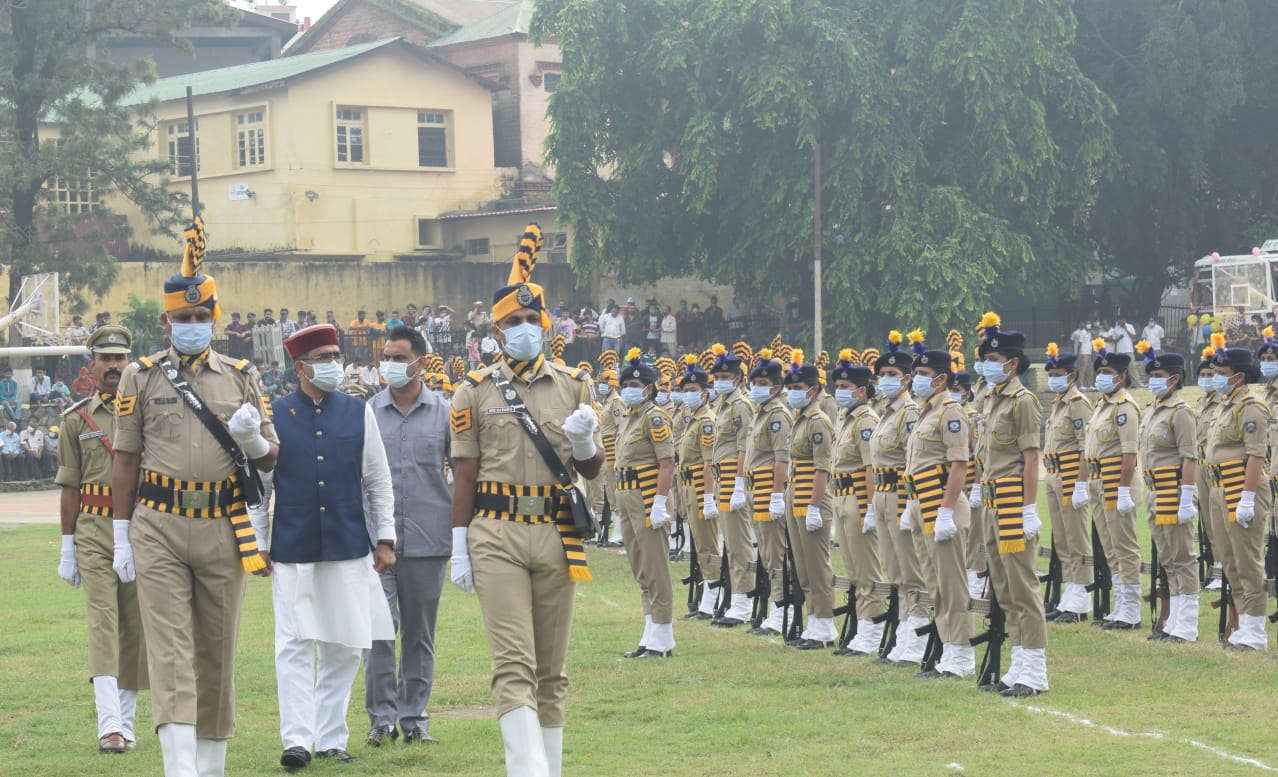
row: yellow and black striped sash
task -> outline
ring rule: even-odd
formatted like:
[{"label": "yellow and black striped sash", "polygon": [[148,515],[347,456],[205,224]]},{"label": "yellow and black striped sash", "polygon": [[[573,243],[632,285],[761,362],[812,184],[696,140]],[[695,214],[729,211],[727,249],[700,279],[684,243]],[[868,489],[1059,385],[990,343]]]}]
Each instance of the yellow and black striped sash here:
[{"label": "yellow and black striped sash", "polygon": [[837,473],[832,477],[831,486],[834,490],[834,495],[838,497],[851,495],[856,497],[859,520],[864,518],[869,501],[869,486],[868,479],[865,469],[860,469],[852,472]]},{"label": "yellow and black striped sash", "polygon": [[977,471],[977,463],[975,459],[970,459],[965,474],[965,490],[969,491],[974,484]]},{"label": "yellow and black striped sash", "polygon": [[895,492],[899,497],[906,498],[906,493],[903,474],[903,467],[873,467],[874,484],[876,492],[885,493]]},{"label": "yellow and black striped sash", "polygon": [[1174,525],[1178,524],[1179,492],[1182,470],[1180,465],[1169,465],[1145,470],[1144,475],[1146,486],[1155,496],[1154,521],[1156,525]]},{"label": "yellow and black striped sash", "polygon": [[[265,568],[247,510],[243,489],[237,475],[215,482],[186,481],[148,470],[142,470],[142,481],[138,490],[139,503],[155,511],[186,518],[212,520],[228,517],[236,539],[241,563],[245,571],[252,572]],[[200,500],[206,507],[197,508],[182,506],[192,501],[192,493],[207,492],[207,496]]]},{"label": "yellow and black striped sash", "polygon": [[112,490],[110,486],[94,484],[83,484],[80,489],[80,512],[91,516],[113,518]]},{"label": "yellow and black striped sash", "polygon": [[792,459],[793,476],[791,481],[792,497],[792,512],[795,518],[806,518],[808,507],[812,502],[814,490],[815,472],[815,462],[811,459]]},{"label": "yellow and black striped sash", "polygon": [[590,582],[593,578],[588,566],[583,544],[575,528],[568,497],[562,489],[555,485],[541,486],[529,486],[488,481],[481,481],[476,484],[476,516],[509,522],[531,525],[554,524],[561,541],[570,578],[578,582]]},{"label": "yellow and black striped sash", "polygon": [[1008,477],[982,483],[982,495],[986,508],[994,510],[998,523],[998,551],[1002,556],[1026,551],[1026,541],[1023,524],[1023,508],[1025,503],[1023,479],[1019,477]]},{"label": "yellow and black striped sash", "polygon": [[703,499],[705,495],[705,484],[704,469],[700,464],[696,466],[680,468],[679,473],[680,480],[684,483],[693,486],[696,497],[699,501]]},{"label": "yellow and black striped sash", "polygon": [[1089,477],[1093,479],[1099,478],[1102,486],[1103,504],[1106,509],[1115,509],[1117,505],[1118,488],[1121,477],[1122,455],[1116,455],[1098,459],[1090,458],[1086,459]]},{"label": "yellow and black striped sash", "polygon": [[747,484],[751,492],[753,521],[766,522],[772,520],[769,507],[774,485],[774,474],[772,466],[767,466],[750,471],[747,476]]},{"label": "yellow and black striped sash", "polygon": [[1237,521],[1236,510],[1241,498],[1244,485],[1246,469],[1246,457],[1225,462],[1219,465],[1212,465],[1209,472],[1213,484],[1223,489],[1223,493],[1228,522],[1233,523]]},{"label": "yellow and black striped sash", "polygon": [[1077,482],[1082,464],[1082,452],[1077,450],[1045,454],[1044,461],[1047,472],[1058,475],[1062,486],[1062,503],[1067,506],[1071,504],[1072,491],[1065,487]]},{"label": "yellow and black striped sash", "polygon": [[934,533],[936,519],[942,502],[948,474],[948,465],[939,464],[922,471],[906,476],[906,485],[908,497],[918,500],[920,513],[923,523],[923,531],[927,536]]},{"label": "yellow and black striped sash", "polygon": [[616,447],[617,439],[616,435],[605,435],[602,437],[605,453],[605,465],[611,467],[615,466],[616,454]]},{"label": "yellow and black striped sash", "polygon": [[[649,463],[632,467],[620,468],[616,470],[617,490],[621,491],[632,490],[639,490],[641,494],[646,515],[650,515],[656,495],[659,470],[659,463]],[[650,520],[646,518],[645,525],[650,526]]]},{"label": "yellow and black striped sash", "polygon": [[731,496],[737,475],[737,464],[735,459],[729,459],[712,465],[716,480],[718,484],[718,508],[721,513],[726,513],[730,511]]}]

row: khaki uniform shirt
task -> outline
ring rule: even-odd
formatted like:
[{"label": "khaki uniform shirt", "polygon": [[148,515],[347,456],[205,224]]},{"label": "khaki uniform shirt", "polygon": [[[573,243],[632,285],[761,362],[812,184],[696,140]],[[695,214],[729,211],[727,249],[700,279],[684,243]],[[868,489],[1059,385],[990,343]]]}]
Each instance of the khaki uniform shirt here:
[{"label": "khaki uniform shirt", "polygon": [[[739,390],[735,390],[730,394],[716,399],[712,406],[715,414],[714,442],[711,461],[716,464],[728,461],[735,463],[737,457],[749,447],[750,434],[753,418],[753,411],[750,405],[750,400]],[[744,476],[744,472],[737,475]]]},{"label": "khaki uniform shirt", "polygon": [[1141,467],[1146,470],[1169,466],[1181,467],[1184,459],[1196,460],[1196,425],[1193,413],[1179,392],[1150,403],[1140,424],[1139,431]]},{"label": "khaki uniform shirt", "polygon": [[786,463],[790,462],[789,442],[794,423],[792,414],[785,406],[780,393],[756,411],[751,428],[749,442],[746,455],[746,471],[750,472],[765,467],[771,467],[778,463]]},{"label": "khaki uniform shirt", "polygon": [[982,480],[991,481],[1024,476],[1024,451],[1040,449],[1041,408],[1035,395],[1026,388],[1017,376],[1012,376],[1004,383],[989,390],[983,415],[985,432],[982,438]]},{"label": "khaki uniform shirt", "polygon": [[625,412],[621,420],[618,438],[616,466],[620,468],[656,463],[663,459],[673,459],[675,455],[675,442],[671,420],[664,410],[649,400]]},{"label": "khaki uniform shirt", "polygon": [[[834,441],[833,425],[819,403],[813,402],[801,410],[795,419],[789,439],[789,454],[791,462],[811,461],[814,471],[824,471],[829,476],[831,472]],[[824,510],[833,510],[833,488],[827,480],[827,487],[820,507]],[[793,504],[794,508],[808,507],[795,497]],[[793,492],[795,484],[792,479],[789,484]]]},{"label": "khaki uniform shirt", "polygon": [[167,380],[158,362],[167,354],[186,378],[191,388],[224,425],[243,403],[255,405],[261,416],[261,434],[267,441],[279,443],[270,414],[270,405],[264,401],[257,373],[248,360],[233,359],[210,351],[192,373],[174,349],[134,361],[124,369],[120,381],[116,408],[117,422],[113,444],[117,451],[140,454],[140,468],[174,478],[202,482],[222,481],[236,472],[234,462]]},{"label": "khaki uniform shirt", "polygon": [[679,454],[680,465],[686,468],[691,467],[700,468],[705,462],[711,462],[715,443],[715,411],[704,402],[697,410],[687,416],[684,433],[680,443]]},{"label": "khaki uniform shirt", "polygon": [[619,426],[621,417],[626,411],[625,405],[615,390],[609,392],[608,396],[600,406],[600,432],[602,437],[616,436]]},{"label": "khaki uniform shirt", "polygon": [[1052,402],[1046,433],[1044,448],[1046,452],[1054,454],[1075,451],[1081,451],[1085,449],[1087,433],[1087,424],[1092,414],[1092,405],[1075,385],[1071,385],[1066,391],[1056,395]]},{"label": "khaki uniform shirt", "polygon": [[[95,390],[92,396],[74,405],[62,414],[60,425],[61,444],[58,449],[58,468],[54,483],[60,486],[79,489],[83,485],[89,484],[110,487],[112,477],[113,459],[104,442],[111,442],[115,432],[116,418],[113,406],[106,405]],[[94,432],[75,410],[85,410],[102,432]]]},{"label": "khaki uniform shirt", "polygon": [[872,457],[871,439],[879,421],[877,414],[866,404],[862,404],[849,411],[843,411],[843,421],[838,436],[834,453],[834,471],[840,473],[852,473],[861,471],[870,464]]},{"label": "khaki uniform shirt", "polygon": [[1208,434],[1207,460],[1210,464],[1217,465],[1230,461],[1252,456],[1263,458],[1268,454],[1270,411],[1247,385],[1243,384],[1220,401],[1215,419]]},{"label": "khaki uniform shirt", "polygon": [[1110,395],[1103,395],[1097,403],[1087,426],[1085,457],[1091,459],[1099,459],[1122,455],[1138,453],[1140,412],[1127,390],[1123,388]]},{"label": "khaki uniform shirt", "polygon": [[970,456],[970,422],[962,407],[944,391],[938,391],[923,404],[914,429],[907,443],[907,456],[906,473],[913,475],[936,466],[956,462],[968,463]]},{"label": "khaki uniform shirt", "polygon": [[903,390],[895,399],[887,402],[880,414],[880,418],[871,439],[872,459],[869,463],[876,467],[904,467],[906,463],[908,439],[913,432],[918,418],[918,406],[908,392]]},{"label": "khaki uniform shirt", "polygon": [[[562,430],[562,422],[583,403],[590,404],[593,388],[586,371],[556,365],[546,360],[529,373],[529,381],[517,378],[503,357],[494,364],[472,373],[463,380],[451,399],[450,417],[451,449],[453,458],[478,459],[477,480],[528,486],[556,486],[557,481],[520,422],[514,415],[492,379],[494,373],[500,372],[521,397],[533,419],[537,421],[557,455],[573,475],[572,446]],[[596,431],[595,444],[602,451],[602,437]]]},{"label": "khaki uniform shirt", "polygon": [[1206,456],[1206,449],[1211,428],[1214,424],[1219,402],[1219,395],[1214,392],[1204,392],[1200,398],[1195,409],[1195,413],[1200,422],[1197,424],[1196,433],[1197,454],[1200,462],[1205,462]]},{"label": "khaki uniform shirt", "polygon": [[834,425],[839,416],[840,410],[832,394],[826,392],[825,387],[823,387],[818,397],[820,408],[830,422]]},{"label": "khaki uniform shirt", "polygon": [[[1278,424],[1271,420],[1269,427],[1269,441],[1270,459],[1267,473],[1270,478],[1278,478]],[[1264,402],[1270,409],[1271,415],[1278,406],[1278,376],[1265,383]]]}]

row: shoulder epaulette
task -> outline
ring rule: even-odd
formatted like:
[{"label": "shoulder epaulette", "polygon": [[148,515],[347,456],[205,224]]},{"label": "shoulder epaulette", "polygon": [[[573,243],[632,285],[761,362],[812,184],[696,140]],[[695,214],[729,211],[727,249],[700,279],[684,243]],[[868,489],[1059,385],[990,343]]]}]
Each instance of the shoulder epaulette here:
[{"label": "shoulder epaulette", "polygon": [[587,381],[590,377],[590,372],[584,369],[578,368],[572,373],[574,378],[579,381]]},{"label": "shoulder epaulette", "polygon": [[246,358],[235,363],[235,369],[245,374],[249,374],[249,372],[252,368],[252,361]]},{"label": "shoulder epaulette", "polygon": [[154,363],[149,357],[139,357],[134,360],[134,364],[138,365],[139,371],[144,371],[153,367]]},{"label": "shoulder epaulette", "polygon": [[90,396],[76,402],[61,413],[62,417],[68,417],[74,414],[77,409],[89,402],[93,398]]},{"label": "shoulder epaulette", "polygon": [[1087,401],[1087,397],[1080,392],[1070,395],[1069,400],[1071,402],[1080,401]]},{"label": "shoulder epaulette", "polygon": [[471,370],[465,377],[463,382],[469,385],[476,386],[488,377],[488,374],[486,370]]}]

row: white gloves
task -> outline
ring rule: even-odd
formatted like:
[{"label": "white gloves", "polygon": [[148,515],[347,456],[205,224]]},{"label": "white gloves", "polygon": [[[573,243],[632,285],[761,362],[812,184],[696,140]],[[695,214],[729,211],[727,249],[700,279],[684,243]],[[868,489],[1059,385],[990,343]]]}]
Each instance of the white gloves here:
[{"label": "white gloves", "polygon": [[811,533],[821,530],[824,524],[819,505],[810,505],[808,508],[805,521],[807,531]]},{"label": "white gloves", "polygon": [[703,499],[703,504],[702,508],[703,518],[708,520],[717,518],[719,514],[716,502],[713,494],[707,491]]},{"label": "white gloves", "polygon": [[1080,509],[1088,504],[1089,498],[1087,481],[1076,481],[1074,485],[1071,500],[1071,506],[1075,509]]},{"label": "white gloves", "polygon": [[865,534],[876,530],[876,519],[873,504],[868,504],[866,510],[866,514],[863,521],[860,533]]},{"label": "white gloves", "polygon": [[653,529],[661,529],[670,519],[667,510],[667,496],[658,494],[654,496],[654,502],[650,513],[649,520]]},{"label": "white gloves", "polygon": [[474,593],[474,582],[468,547],[468,527],[452,527],[453,546],[450,560],[451,570],[450,580],[465,593]]},{"label": "white gloves", "polygon": [[1124,515],[1128,515],[1132,513],[1136,510],[1136,505],[1131,496],[1131,487],[1118,486],[1117,508],[1120,514]]},{"label": "white gloves", "polygon": [[251,460],[260,458],[268,454],[270,450],[269,442],[260,434],[261,417],[257,408],[249,403],[244,403],[230,418],[227,425],[229,432],[246,456]]},{"label": "white gloves", "polygon": [[453,472],[450,467],[445,473],[446,484],[450,486],[454,484],[454,476]]},{"label": "white gloves", "polygon": [[73,587],[80,588],[81,580],[74,548],[74,535],[62,535],[60,561],[58,569],[58,576]]},{"label": "white gloves", "polygon": [[594,441],[594,434],[598,426],[598,418],[593,408],[589,405],[583,403],[571,414],[564,421],[562,425],[563,432],[571,443],[573,459],[580,461],[585,461],[594,457],[597,451],[597,447]]},{"label": "white gloves", "polygon": [[1037,504],[1029,504],[1022,507],[1022,515],[1023,531],[1027,539],[1033,539],[1038,537],[1042,526],[1042,522],[1037,513]]},{"label": "white gloves", "polygon": [[982,489],[980,483],[974,483],[971,488],[969,496],[969,506],[973,509],[977,509],[983,506],[982,493]]},{"label": "white gloves", "polygon": [[1194,502],[1196,491],[1196,485],[1182,485],[1180,488],[1180,500],[1177,513],[1177,518],[1178,524],[1183,525],[1191,524],[1197,515],[1197,509]]},{"label": "white gloves", "polygon": [[130,520],[112,520],[114,537],[113,569],[121,582],[128,583],[135,579],[135,571],[133,553],[129,537]]},{"label": "white gloves", "polygon": [[773,520],[779,520],[785,515],[785,505],[784,494],[780,492],[772,492],[770,496],[769,507],[769,514]]},{"label": "white gloves", "polygon": [[912,530],[912,518],[911,514],[916,503],[910,500],[907,504],[900,517],[899,530],[908,532]]},{"label": "white gloves", "polygon": [[1237,523],[1244,528],[1248,528],[1255,515],[1255,492],[1249,491],[1243,491],[1240,496],[1240,500],[1235,512]]},{"label": "white gloves", "polygon": [[745,494],[745,479],[737,476],[734,480],[734,485],[730,500],[730,509],[735,510],[743,509],[747,506],[747,502]]},{"label": "white gloves", "polygon": [[953,519],[953,508],[939,508],[934,528],[934,538],[937,543],[944,542],[952,539],[957,533],[957,528]]}]

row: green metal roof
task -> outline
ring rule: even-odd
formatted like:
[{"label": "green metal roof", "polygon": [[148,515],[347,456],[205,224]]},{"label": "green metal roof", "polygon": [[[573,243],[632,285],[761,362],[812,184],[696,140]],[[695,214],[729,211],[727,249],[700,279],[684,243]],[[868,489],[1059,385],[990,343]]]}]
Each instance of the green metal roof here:
[{"label": "green metal roof", "polygon": [[195,95],[210,95],[263,86],[302,76],[333,65],[353,59],[375,50],[400,42],[400,37],[343,48],[310,53],[161,79],[150,85],[139,87],[122,102],[127,105],[141,104],[154,99],[163,102],[185,98],[186,88],[190,85]]},{"label": "green metal roof", "polygon": [[521,1],[487,18],[458,30],[427,45],[431,48],[436,48],[509,36],[518,34],[523,35],[528,34],[534,8],[532,0]]}]

